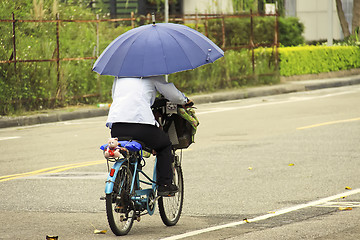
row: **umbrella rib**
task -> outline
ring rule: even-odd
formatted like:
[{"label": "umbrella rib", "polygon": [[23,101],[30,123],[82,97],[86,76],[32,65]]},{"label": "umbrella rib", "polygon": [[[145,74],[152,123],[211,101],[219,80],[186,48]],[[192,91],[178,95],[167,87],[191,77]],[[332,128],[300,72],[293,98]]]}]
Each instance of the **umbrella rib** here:
[{"label": "umbrella rib", "polygon": [[[190,59],[182,47],[181,48],[181,49],[188,60],[193,70],[195,68],[190,60]],[[181,46],[180,42],[172,35],[168,33],[178,44],[180,46]],[[193,42],[191,39],[182,33],[174,29],[171,29],[185,36]],[[200,47],[196,45],[198,44],[194,44],[198,47]]]},{"label": "umbrella rib", "polygon": [[128,55],[132,46],[135,42],[136,40],[143,32],[140,32],[132,41],[130,45],[131,47],[129,47],[128,46],[127,51],[124,57],[124,60],[121,64],[121,66],[119,70],[117,75],[119,75],[120,71],[121,73],[125,62],[125,60]]},{"label": "umbrella rib", "polygon": [[166,58],[166,56],[164,50],[163,42],[161,38],[157,28],[155,28],[156,31],[159,37],[161,44],[162,51],[165,56],[165,60],[166,72],[167,74],[169,72],[167,63]]},{"label": "umbrella rib", "polygon": [[[127,40],[131,41],[132,41],[130,45],[131,46],[134,44],[138,37],[142,35],[145,32],[143,31],[138,32],[140,31],[134,33],[130,36],[132,37],[126,38],[124,42]],[[120,74],[121,73],[124,66],[125,60],[130,52],[131,47],[129,47],[126,50],[126,54],[124,54],[124,61],[122,61],[121,65],[117,74],[116,75],[117,77],[121,77]],[[115,51],[109,59],[108,62],[109,62],[115,53]],[[130,38],[134,38],[131,40],[130,39]]]},{"label": "umbrella rib", "polygon": [[[121,40],[119,39],[124,38],[124,35],[126,34],[128,35],[129,31],[123,35],[121,35],[114,40],[104,51],[102,54],[103,55],[106,51],[112,47],[112,46],[117,44],[117,40]],[[110,62],[116,53],[116,51],[114,51],[109,57],[107,61],[107,62],[102,70],[103,72],[106,67],[106,64]],[[125,39],[124,42],[128,39],[137,35],[139,33],[135,32],[132,32],[130,36],[130,37]],[[122,62],[120,69],[121,70],[117,72],[120,73],[120,72],[123,67],[124,62]],[[113,74],[117,76],[120,74]],[[137,38],[134,38],[134,42],[136,39]],[[98,59],[99,59],[102,57],[100,56]],[[121,44],[118,46],[121,46],[122,42]],[[126,55],[127,55],[128,51],[127,51]],[[132,42],[131,46],[133,44]]]},{"label": "umbrella rib", "polygon": [[[192,42],[193,42],[195,46],[201,50],[201,51],[205,53],[198,44],[195,43],[197,42],[195,42],[189,37],[183,33],[179,31],[176,29],[170,29],[182,35]],[[198,66],[194,66],[190,60],[190,59],[186,53],[183,49],[182,47],[181,49],[184,53],[184,54],[190,63],[190,64],[192,67],[192,69],[194,69],[198,67]],[[173,36],[170,34],[169,34],[179,45],[180,46],[181,46],[180,42]],[[188,31],[187,29],[186,31]],[[191,32],[190,30],[189,32]],[[202,65],[198,65],[200,66]]]}]

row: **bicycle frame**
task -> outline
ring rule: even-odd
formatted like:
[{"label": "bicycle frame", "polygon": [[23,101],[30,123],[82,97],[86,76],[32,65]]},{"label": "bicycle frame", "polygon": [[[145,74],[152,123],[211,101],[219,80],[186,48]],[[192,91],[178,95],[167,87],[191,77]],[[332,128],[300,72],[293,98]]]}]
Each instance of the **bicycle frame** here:
[{"label": "bicycle frame", "polygon": [[[133,163],[129,163],[134,165],[134,170],[132,178],[131,188],[130,192],[136,193],[132,196],[131,195],[131,199],[141,210],[147,209],[149,215],[153,215],[155,207],[150,207],[149,204],[154,204],[156,200],[155,198],[155,193],[157,188],[156,181],[156,165],[157,161],[155,161],[153,172],[153,177],[152,179],[144,172],[139,168],[139,163],[138,159]],[[130,161],[126,158],[122,158],[116,160],[116,161],[110,170],[107,179],[105,189],[105,194],[109,194],[113,192],[114,183],[118,172],[122,165]],[[135,186],[140,186],[140,182],[147,185],[151,185],[151,188],[144,189],[138,190],[140,189],[135,189]],[[140,174],[145,177],[147,181],[140,180]]]},{"label": "bicycle frame", "polygon": [[108,194],[112,193],[115,181],[115,179],[120,168],[125,162],[126,159],[121,159],[117,161],[116,161],[109,172],[109,174],[106,181],[105,192],[107,194]]},{"label": "bicycle frame", "polygon": [[[143,144],[135,140],[131,140],[119,141],[116,147],[112,145],[111,148],[106,143],[99,148],[103,151],[107,161],[109,173],[106,182],[105,190],[106,196],[102,198],[106,201],[106,212],[108,221],[111,229],[115,235],[120,236],[126,235],[132,227],[134,220],[140,221],[140,217],[147,214],[153,215],[157,204],[161,219],[166,226],[173,226],[179,221],[183,204],[184,185],[183,180],[183,175],[181,167],[181,157],[175,153],[176,150],[186,148],[193,142],[190,138],[192,137],[189,132],[193,128],[187,123],[181,122],[187,119],[181,120],[183,111],[177,111],[177,105],[172,104],[168,104],[168,100],[161,98],[152,107],[153,112],[163,131],[168,133],[173,144],[174,163],[172,163],[172,170],[174,175],[172,183],[179,188],[176,192],[166,195],[158,193],[157,176],[156,165],[157,167],[157,159],[155,159],[152,179],[143,170],[145,163],[142,150],[144,149],[149,153],[154,151]],[[177,123],[182,131],[178,136],[176,129]],[[114,162],[110,169],[109,162]],[[116,152],[116,151],[120,151],[120,156]]]}]

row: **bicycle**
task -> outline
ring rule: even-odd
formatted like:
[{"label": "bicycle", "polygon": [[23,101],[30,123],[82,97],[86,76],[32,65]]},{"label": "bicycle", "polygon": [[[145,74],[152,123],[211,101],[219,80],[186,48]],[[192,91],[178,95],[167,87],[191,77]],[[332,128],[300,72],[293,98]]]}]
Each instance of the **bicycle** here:
[{"label": "bicycle", "polygon": [[[108,222],[113,233],[119,236],[126,235],[132,227],[135,220],[140,221],[140,217],[147,214],[153,215],[157,202],[162,222],[167,226],[172,226],[176,225],[180,218],[183,205],[183,198],[184,190],[183,175],[181,166],[182,154],[178,155],[176,150],[188,147],[192,142],[188,136],[179,136],[178,141],[173,142],[173,153],[174,159],[172,164],[173,174],[173,183],[178,187],[179,191],[174,194],[167,196],[157,196],[157,190],[158,186],[156,182],[156,158],[155,161],[152,179],[142,170],[146,164],[144,157],[144,153],[151,153],[154,151],[148,148],[141,142],[131,139],[119,141],[121,157],[116,158],[108,157],[107,160],[109,174],[106,182],[105,193],[106,209]],[[165,99],[157,99],[152,108],[155,115],[163,130],[171,134],[173,124],[179,121],[186,125],[177,114],[177,105],[171,104]],[[105,153],[106,144],[100,147]],[[109,162],[114,162],[113,166],[109,168]],[[140,184],[150,187],[142,189]]]}]

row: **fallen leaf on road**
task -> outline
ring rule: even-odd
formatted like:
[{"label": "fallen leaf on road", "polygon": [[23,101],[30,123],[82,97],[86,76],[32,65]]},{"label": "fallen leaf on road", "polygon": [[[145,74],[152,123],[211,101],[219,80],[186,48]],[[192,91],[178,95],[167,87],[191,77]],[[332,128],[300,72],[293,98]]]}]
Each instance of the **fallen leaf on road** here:
[{"label": "fallen leaf on road", "polygon": [[346,186],[345,189],[347,190],[351,190],[352,188],[348,186]]},{"label": "fallen leaf on road", "polygon": [[289,166],[294,166],[294,163],[290,163],[290,164],[287,165]]},{"label": "fallen leaf on road", "polygon": [[91,223],[90,223],[94,229],[94,234],[106,234],[107,230],[100,230],[96,229],[94,225]]},{"label": "fallen leaf on road", "polygon": [[99,230],[95,229],[94,232],[94,234],[104,234],[108,231],[106,230]]},{"label": "fallen leaf on road", "polygon": [[350,207],[339,207],[339,210],[344,211],[348,210],[352,210],[352,208]]},{"label": "fallen leaf on road", "polygon": [[46,238],[46,240],[57,240],[58,238],[58,236],[52,235],[47,235]]},{"label": "fallen leaf on road", "polygon": [[252,167],[248,167],[248,170],[252,170],[253,168]]},{"label": "fallen leaf on road", "polygon": [[244,218],[243,221],[246,221],[244,222],[249,223],[248,219],[246,218]]}]

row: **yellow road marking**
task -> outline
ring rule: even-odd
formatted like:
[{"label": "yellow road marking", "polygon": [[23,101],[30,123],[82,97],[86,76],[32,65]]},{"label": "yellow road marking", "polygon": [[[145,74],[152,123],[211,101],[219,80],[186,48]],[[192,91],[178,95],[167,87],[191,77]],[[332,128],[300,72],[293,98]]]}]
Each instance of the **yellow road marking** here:
[{"label": "yellow road marking", "polygon": [[4,176],[0,176],[0,182],[8,181],[11,180],[19,178],[37,175],[41,174],[56,173],[64,171],[71,169],[82,167],[95,165],[99,164],[104,163],[105,160],[100,160],[98,161],[93,161],[85,162],[70,164],[59,166],[47,168],[42,169],[24,173],[9,175]]},{"label": "yellow road marking", "polygon": [[101,161],[95,161],[91,163],[80,164],[74,167],[64,167],[60,169],[54,170],[46,173],[56,173],[68,170],[75,168],[77,168],[82,167],[95,165],[99,164],[104,163],[104,160],[99,160]]},{"label": "yellow road marking", "polygon": [[360,118],[351,118],[353,119],[349,119],[334,121],[326,122],[318,124],[311,125],[297,128],[297,130],[309,129],[310,128],[320,127],[322,126],[335,124],[340,123],[351,122],[356,121],[360,121]]}]

